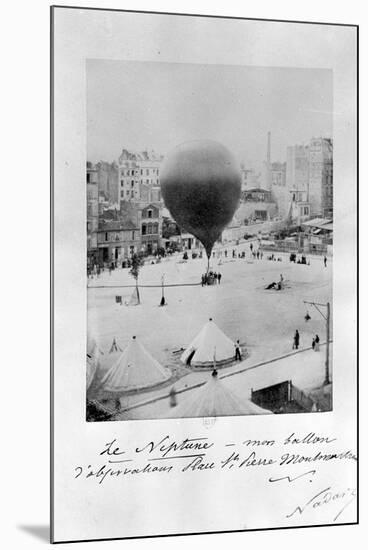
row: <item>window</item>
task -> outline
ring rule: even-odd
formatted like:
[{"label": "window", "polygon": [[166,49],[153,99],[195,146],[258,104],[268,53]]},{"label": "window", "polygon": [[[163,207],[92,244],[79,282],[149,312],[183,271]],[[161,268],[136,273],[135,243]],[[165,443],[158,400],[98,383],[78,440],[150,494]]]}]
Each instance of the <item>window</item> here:
[{"label": "window", "polygon": [[147,234],[152,234],[152,225],[150,222],[147,226]]},{"label": "window", "polygon": [[132,239],[134,242],[135,236],[135,231],[132,231]]},{"label": "window", "polygon": [[90,183],[90,173],[87,172],[87,183]]},{"label": "window", "polygon": [[146,169],[146,175],[149,175],[149,171],[150,170]]},{"label": "window", "polygon": [[146,235],[146,233],[147,229],[146,224],[142,224],[142,235]]},{"label": "window", "polygon": [[131,187],[134,187],[134,181],[131,182]]},{"label": "window", "polygon": [[153,224],[153,226],[152,233],[154,234],[158,234],[158,224],[157,223]]},{"label": "window", "polygon": [[105,232],[105,241],[108,241],[108,234],[109,233]]},{"label": "window", "polygon": [[152,218],[152,210],[148,210],[147,214],[148,216],[148,218]]}]

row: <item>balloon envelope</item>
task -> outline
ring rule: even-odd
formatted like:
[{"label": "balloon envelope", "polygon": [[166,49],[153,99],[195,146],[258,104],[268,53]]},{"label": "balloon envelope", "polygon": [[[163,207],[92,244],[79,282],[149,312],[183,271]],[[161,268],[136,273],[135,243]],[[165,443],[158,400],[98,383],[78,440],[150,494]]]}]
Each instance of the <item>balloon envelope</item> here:
[{"label": "balloon envelope", "polygon": [[161,175],[161,188],[164,201],[166,206],[179,227],[191,233],[201,241],[205,248],[208,256],[210,256],[213,245],[232,218],[239,202],[241,189],[241,175],[235,160],[229,151],[222,145],[213,141],[191,141],[178,146],[168,157],[163,167]]}]

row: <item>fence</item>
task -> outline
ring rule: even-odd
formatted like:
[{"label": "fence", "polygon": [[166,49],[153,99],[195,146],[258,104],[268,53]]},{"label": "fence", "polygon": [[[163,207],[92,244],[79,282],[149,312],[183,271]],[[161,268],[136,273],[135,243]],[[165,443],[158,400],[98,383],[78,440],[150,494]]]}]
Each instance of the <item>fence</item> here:
[{"label": "fence", "polygon": [[327,244],[313,244],[305,243],[301,247],[297,241],[275,241],[272,243],[267,244],[264,240],[262,243],[262,249],[265,250],[279,252],[291,253],[291,252],[303,254],[303,253],[313,255],[327,255],[328,251],[330,256],[332,252],[332,247],[329,247],[329,250]]}]

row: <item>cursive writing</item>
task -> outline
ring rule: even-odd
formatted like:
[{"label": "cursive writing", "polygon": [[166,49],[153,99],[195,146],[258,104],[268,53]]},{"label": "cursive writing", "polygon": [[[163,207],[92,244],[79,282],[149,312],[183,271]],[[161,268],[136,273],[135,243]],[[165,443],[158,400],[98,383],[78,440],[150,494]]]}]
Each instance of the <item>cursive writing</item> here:
[{"label": "cursive writing", "polygon": [[179,452],[191,450],[200,451],[207,450],[215,444],[208,442],[208,437],[196,438],[187,438],[179,442],[174,441],[170,441],[170,437],[168,435],[156,443],[152,441],[142,447],[136,447],[136,453],[141,453],[147,450],[149,454],[156,450],[163,458],[176,453]]},{"label": "cursive writing", "polygon": [[326,487],[326,488],[320,491],[309,499],[305,504],[296,506],[296,507],[291,513],[286,515],[287,519],[295,515],[293,514],[299,513],[301,516],[308,509],[313,509],[320,508],[345,499],[350,497],[349,501],[346,504],[345,502],[343,507],[335,517],[334,520],[335,522],[337,519],[350,503],[355,499],[356,495],[356,490],[348,488],[341,491],[336,491],[330,487]]},{"label": "cursive writing", "polygon": [[314,433],[315,432],[311,432],[302,438],[295,436],[295,433],[293,433],[287,437],[284,441],[284,445],[293,444],[291,445],[300,444],[319,444],[324,443],[328,444],[336,440],[336,438],[330,438],[327,436],[319,436]]}]

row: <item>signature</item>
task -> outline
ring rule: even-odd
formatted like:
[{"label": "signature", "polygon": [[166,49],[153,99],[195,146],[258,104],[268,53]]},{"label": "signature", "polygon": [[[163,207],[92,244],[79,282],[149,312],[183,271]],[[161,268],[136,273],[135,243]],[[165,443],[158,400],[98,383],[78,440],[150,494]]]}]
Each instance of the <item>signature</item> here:
[{"label": "signature", "polygon": [[286,515],[288,519],[298,512],[301,516],[306,510],[313,509],[319,509],[333,503],[340,502],[344,502],[343,506],[339,510],[333,519],[334,523],[346,509],[356,498],[356,489],[352,489],[348,488],[340,491],[337,491],[331,487],[327,487],[320,491],[311,498],[303,505],[298,505],[290,514]]}]

